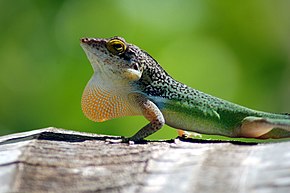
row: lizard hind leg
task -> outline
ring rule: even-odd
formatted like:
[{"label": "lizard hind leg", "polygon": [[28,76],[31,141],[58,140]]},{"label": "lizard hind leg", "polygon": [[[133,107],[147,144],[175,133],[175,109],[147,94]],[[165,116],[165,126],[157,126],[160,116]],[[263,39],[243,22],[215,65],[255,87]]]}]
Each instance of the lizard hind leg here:
[{"label": "lizard hind leg", "polygon": [[[240,126],[239,137],[256,138],[278,138],[289,137],[290,132],[290,120],[282,119],[277,119],[258,117],[254,117],[250,116],[245,118],[244,118],[242,122],[242,125]],[[283,135],[288,132],[289,134],[285,136],[278,136],[266,135],[276,128],[284,130]]]}]

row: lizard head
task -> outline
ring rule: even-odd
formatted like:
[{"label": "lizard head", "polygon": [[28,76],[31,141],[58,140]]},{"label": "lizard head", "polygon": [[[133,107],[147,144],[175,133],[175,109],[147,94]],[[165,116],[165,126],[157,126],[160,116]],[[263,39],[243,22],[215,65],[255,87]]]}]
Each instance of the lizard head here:
[{"label": "lizard head", "polygon": [[[85,52],[94,70],[94,73],[84,90],[82,97],[82,109],[85,115],[91,120],[100,122],[114,118],[123,116],[142,115],[140,107],[134,103],[130,102],[130,99],[129,95],[136,92],[145,94],[150,92],[155,93],[157,92],[154,86],[150,84],[159,84],[164,82],[164,79],[169,77],[159,64],[146,52],[134,45],[127,43],[122,37],[115,37],[106,39],[98,38],[81,38],[81,46]],[[159,90],[159,87],[155,87]]]},{"label": "lizard head", "polygon": [[138,47],[131,44],[126,43],[125,39],[118,37],[108,38],[110,39],[94,38],[81,38],[81,46],[85,52],[95,72],[96,73],[104,75],[108,78],[115,79],[133,81],[139,80],[141,78],[145,61],[146,56]]}]

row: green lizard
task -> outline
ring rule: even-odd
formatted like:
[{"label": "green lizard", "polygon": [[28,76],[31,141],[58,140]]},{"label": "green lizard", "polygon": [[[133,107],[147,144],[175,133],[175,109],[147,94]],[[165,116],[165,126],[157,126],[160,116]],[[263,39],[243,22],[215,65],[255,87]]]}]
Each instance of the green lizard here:
[{"label": "green lizard", "polygon": [[90,119],[94,121],[100,122],[114,118],[125,116],[143,115],[150,122],[131,137],[123,139],[123,141],[139,141],[150,135],[160,129],[166,124],[172,127],[186,131],[191,131],[204,134],[212,134],[233,137],[260,138],[283,138],[290,137],[290,115],[269,113],[253,110],[201,92],[175,80],[159,65],[157,61],[146,52],[134,45],[127,43],[122,37],[114,37],[109,39],[89,38],[81,38],[81,45],[85,52],[93,68],[94,72],[83,93],[82,100],[82,109],[85,115]]}]

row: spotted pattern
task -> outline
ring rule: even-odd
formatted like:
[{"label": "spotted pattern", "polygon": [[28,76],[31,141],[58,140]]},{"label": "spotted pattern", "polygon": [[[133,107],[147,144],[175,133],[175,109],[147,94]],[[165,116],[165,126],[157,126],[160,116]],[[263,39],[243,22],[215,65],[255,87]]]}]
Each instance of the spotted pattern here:
[{"label": "spotted pattern", "polygon": [[180,103],[202,109],[203,110],[208,109],[215,110],[219,107],[226,108],[227,102],[223,100],[216,98],[204,93],[190,87],[173,79],[149,54],[143,51],[147,57],[144,64],[143,69],[143,73],[141,79],[137,82],[138,88],[148,95],[154,97],[158,96],[166,99],[179,101]]}]

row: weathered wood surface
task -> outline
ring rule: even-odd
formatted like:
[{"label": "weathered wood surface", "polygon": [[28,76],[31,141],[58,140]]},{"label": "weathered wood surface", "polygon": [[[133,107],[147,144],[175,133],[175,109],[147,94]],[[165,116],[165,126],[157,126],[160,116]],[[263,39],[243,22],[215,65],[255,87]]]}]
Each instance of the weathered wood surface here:
[{"label": "weathered wood surface", "polygon": [[51,128],[47,128],[29,132],[16,134],[0,137],[0,192],[28,193],[55,192],[123,192],[127,193],[134,192],[162,192],[166,193],[171,192],[188,193],[192,192],[215,193],[274,193],[290,192],[290,142],[262,144],[234,144],[226,142],[220,142],[182,141],[149,142],[145,144],[128,145],[124,144],[106,144],[105,139],[110,137]]}]

